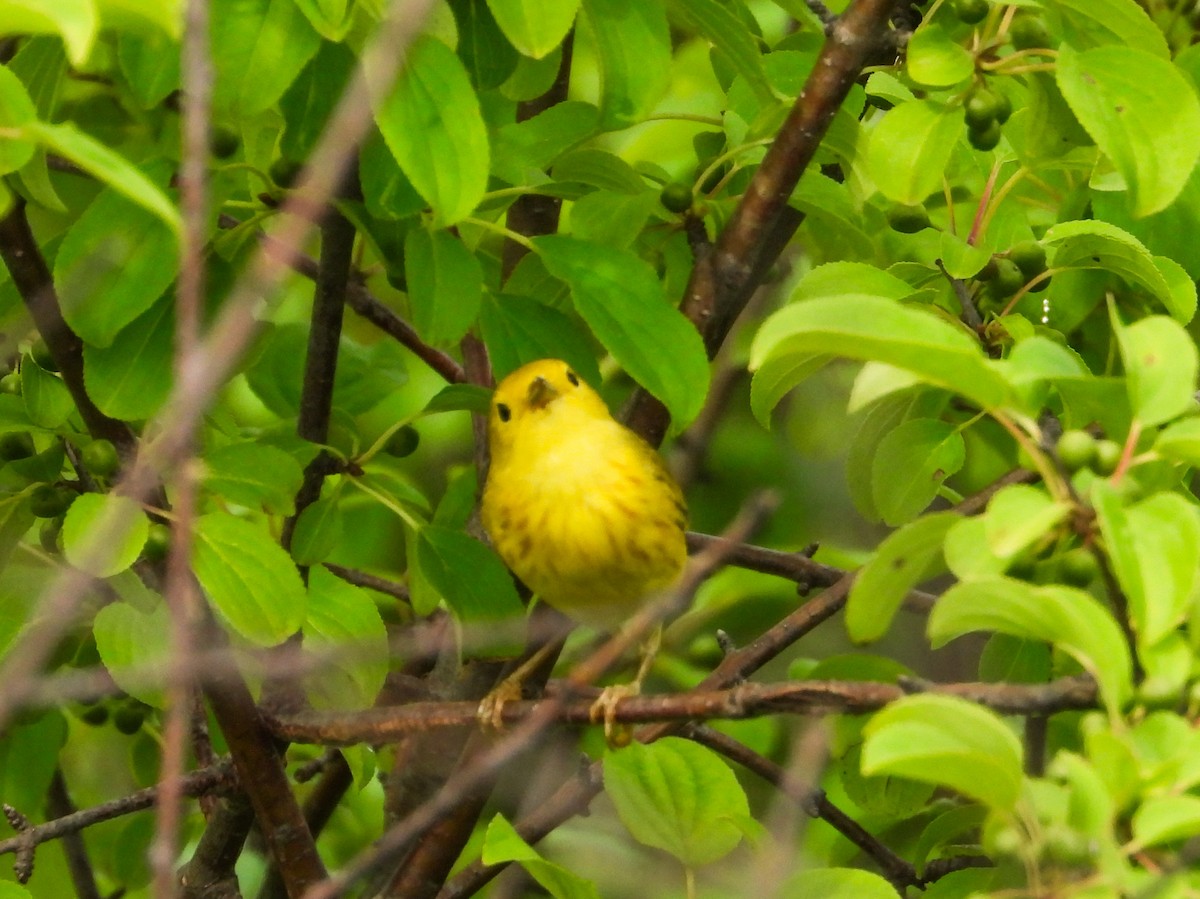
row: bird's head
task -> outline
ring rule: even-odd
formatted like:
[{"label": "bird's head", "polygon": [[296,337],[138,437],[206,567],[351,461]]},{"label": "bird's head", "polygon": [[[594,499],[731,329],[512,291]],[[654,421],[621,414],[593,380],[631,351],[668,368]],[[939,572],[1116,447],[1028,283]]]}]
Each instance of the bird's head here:
[{"label": "bird's head", "polygon": [[494,455],[513,443],[517,434],[544,426],[569,428],[577,425],[576,418],[580,421],[612,418],[599,395],[563,360],[545,359],[526,364],[505,377],[496,388],[492,401],[489,424],[489,441]]}]

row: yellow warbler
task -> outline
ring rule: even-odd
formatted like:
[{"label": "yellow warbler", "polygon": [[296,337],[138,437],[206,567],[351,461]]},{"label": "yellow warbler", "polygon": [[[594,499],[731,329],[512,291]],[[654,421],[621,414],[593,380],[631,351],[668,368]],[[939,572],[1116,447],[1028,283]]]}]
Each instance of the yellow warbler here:
[{"label": "yellow warbler", "polygon": [[482,522],[499,554],[512,570],[538,597],[577,621],[614,631],[650,593],[671,583],[685,564],[686,509],[681,492],[652,447],[612,417],[600,396],[561,360],[550,359],[529,363],[507,376],[495,390],[489,421],[490,470],[482,498]]}]

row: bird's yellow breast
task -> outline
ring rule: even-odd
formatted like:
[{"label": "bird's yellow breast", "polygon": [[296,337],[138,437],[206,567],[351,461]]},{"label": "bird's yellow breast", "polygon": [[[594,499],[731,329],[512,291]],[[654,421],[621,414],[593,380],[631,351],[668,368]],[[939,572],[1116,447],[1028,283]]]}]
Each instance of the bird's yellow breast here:
[{"label": "bird's yellow breast", "polygon": [[585,385],[551,384],[559,393],[541,408],[524,408],[520,403],[536,373],[528,373],[514,386],[508,382],[522,374],[522,368],[498,387],[497,400],[508,404],[509,421],[493,418],[490,437],[493,459],[482,501],[482,521],[500,555],[519,578],[544,600],[577,620],[607,629],[616,628],[651,593],[668,585],[680,572],[686,557],[684,535],[686,512],[679,489],[665,469],[659,456],[641,439],[611,418],[600,399]]}]

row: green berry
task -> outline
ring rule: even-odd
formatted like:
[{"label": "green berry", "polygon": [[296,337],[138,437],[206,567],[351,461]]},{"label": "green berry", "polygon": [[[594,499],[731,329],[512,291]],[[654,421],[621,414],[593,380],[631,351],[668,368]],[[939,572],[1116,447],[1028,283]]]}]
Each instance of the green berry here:
[{"label": "green berry", "polygon": [[964,113],[966,122],[971,129],[979,130],[988,128],[997,118],[999,102],[996,94],[985,88],[977,88],[970,93],[964,105]]},{"label": "green berry", "polygon": [[272,182],[282,188],[288,188],[293,187],[303,167],[300,163],[284,158],[279,158],[271,165],[268,173]]},{"label": "green berry", "polygon": [[410,425],[405,425],[390,435],[384,446],[384,451],[391,456],[402,458],[411,455],[418,448],[420,437],[419,432]]},{"label": "green berry", "polygon": [[170,528],[160,522],[154,522],[150,526],[147,538],[142,551],[142,557],[151,562],[162,562],[167,556],[171,542],[171,533]]},{"label": "green berry", "polygon": [[120,464],[120,459],[114,444],[105,439],[96,439],[83,448],[81,452],[81,461],[88,472],[95,476],[108,477],[116,473]]},{"label": "green berry", "polygon": [[996,268],[996,274],[990,285],[997,295],[1003,297],[1008,297],[1015,293],[1023,286],[1026,280],[1019,267],[1009,259],[995,258]]},{"label": "green berry", "polygon": [[1089,432],[1079,429],[1073,429],[1064,432],[1056,445],[1056,450],[1058,457],[1064,468],[1071,472],[1075,472],[1091,465],[1096,456],[1097,448],[1097,441]]},{"label": "green berry", "polygon": [[101,702],[90,705],[82,706],[78,711],[78,717],[85,723],[91,726],[100,726],[107,722],[109,718],[109,710],[106,704]]},{"label": "green berry", "polygon": [[0,459],[7,461],[13,461],[26,458],[34,455],[35,449],[31,434],[27,432],[7,432],[0,435]]},{"label": "green berry", "polygon": [[1011,116],[1013,112],[1013,107],[1012,102],[1007,95],[1000,93],[995,93],[996,105],[995,118],[999,123],[1004,124]]},{"label": "green berry", "polygon": [[1063,582],[1069,585],[1079,587],[1087,587],[1099,574],[1099,564],[1093,553],[1084,547],[1078,547],[1064,553],[1059,559],[1059,573]]},{"label": "green berry", "polygon": [[1120,461],[1123,449],[1120,444],[1112,440],[1104,439],[1096,442],[1095,458],[1092,467],[1096,473],[1104,476],[1111,475],[1116,469]]},{"label": "green berry", "polygon": [[894,204],[887,212],[887,219],[890,227],[897,232],[909,234],[918,232],[930,226],[930,221],[927,210],[921,205]]},{"label": "green berry", "polygon": [[63,522],[62,518],[46,518],[39,529],[39,541],[43,549],[50,554],[58,554],[62,551],[61,536]]},{"label": "green berry", "polygon": [[1035,240],[1026,240],[1014,244],[1007,253],[1007,257],[1015,263],[1027,279],[1032,279],[1046,270],[1046,252],[1041,243]]},{"label": "green berry", "polygon": [[1002,135],[1002,130],[999,122],[994,119],[985,128],[968,128],[968,140],[972,147],[980,151],[989,151],[995,148],[998,144]]},{"label": "green berry", "polygon": [[117,708],[112,717],[114,725],[119,732],[126,735],[133,735],[141,729],[147,715],[148,707],[136,700],[130,699]]},{"label": "green berry", "polygon": [[1009,32],[1014,48],[1018,50],[1049,48],[1051,41],[1044,22],[1039,16],[1030,14],[1016,16],[1011,24]]},{"label": "green berry", "polygon": [[55,518],[65,512],[71,503],[73,497],[68,492],[50,484],[39,484],[31,493],[29,499],[29,508],[33,515],[40,518]]},{"label": "green berry", "polygon": [[0,378],[0,392],[12,395],[21,395],[22,391],[21,376],[16,372],[11,372]]},{"label": "green berry", "polygon": [[690,186],[679,183],[668,183],[662,189],[660,195],[660,202],[668,211],[681,214],[687,212],[692,208],[694,197]]},{"label": "green berry", "polygon": [[975,24],[983,20],[987,15],[990,9],[990,4],[985,0],[954,0],[954,11],[959,20],[967,24]]},{"label": "green berry", "polygon": [[226,159],[233,156],[241,146],[241,139],[237,132],[229,128],[219,127],[213,130],[210,139],[210,147],[213,157],[220,159]]}]

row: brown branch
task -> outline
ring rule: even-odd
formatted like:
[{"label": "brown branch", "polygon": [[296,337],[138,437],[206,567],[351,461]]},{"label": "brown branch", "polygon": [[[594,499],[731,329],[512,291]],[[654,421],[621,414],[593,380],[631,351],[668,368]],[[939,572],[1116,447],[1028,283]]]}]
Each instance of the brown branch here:
[{"label": "brown branch", "polygon": [[238,793],[223,800],[201,836],[193,856],[179,871],[179,880],[182,899],[241,899],[235,870],[235,866],[254,822],[254,812],[245,794]]},{"label": "brown branch", "polygon": [[[63,834],[61,838],[68,869],[78,899],[100,899],[100,894],[90,860],[81,833],[77,831]],[[47,815],[52,819],[60,819],[78,812],[71,799],[60,767],[54,773],[48,790],[46,807]]]},{"label": "brown branch", "polygon": [[786,795],[795,800],[806,813],[827,822],[878,864],[889,881],[902,894],[905,887],[918,885],[920,881],[913,866],[892,851],[830,801],[823,790],[801,783],[785,769],[725,734],[706,727],[689,728],[688,736],[743,766],[778,788]]},{"label": "brown branch", "polygon": [[389,596],[407,604],[411,602],[410,592],[406,585],[358,570],[349,568],[331,563],[323,563],[326,569],[339,578],[353,585],[371,589]]},{"label": "brown branch", "polygon": [[[557,231],[562,202],[560,198],[529,193],[520,195],[507,211],[507,227],[514,232],[528,237],[553,234]],[[548,90],[538,97],[518,103],[516,121],[523,122],[566,100],[568,95],[573,54],[574,30],[562,42],[560,65],[554,81]],[[505,240],[502,254],[502,282],[506,281],[522,258],[529,252],[527,246],[512,240]]]},{"label": "brown branch", "polygon": [[[787,204],[800,178],[817,151],[831,121],[870,57],[882,44],[896,0],[856,0],[828,30],[827,40],[805,85],[713,249],[697,260],[681,308],[702,334],[710,357],[714,356],[733,323],[800,223],[801,216]],[[666,430],[668,418],[665,408],[645,391],[639,391],[627,420],[634,429],[657,446]]]},{"label": "brown branch", "polygon": [[[375,296],[356,278],[347,284],[345,301],[351,309],[397,341],[450,383],[466,383],[466,377],[461,365],[449,355],[425,343],[415,329]],[[260,233],[258,238],[264,249],[283,258],[288,266],[301,275],[315,281],[321,268],[316,260],[297,252],[288,255],[273,236]],[[219,225],[227,230],[241,227],[243,223],[231,216],[223,214],[219,218]]]},{"label": "brown branch", "polygon": [[[155,805],[158,794],[158,787],[150,787],[121,798],[55,818],[42,824],[34,825],[17,836],[0,841],[0,855],[20,852],[27,845],[33,846],[79,832],[90,826],[150,808]],[[183,777],[183,794],[192,798],[226,788],[233,783],[231,766],[227,760],[210,767],[191,772]]]},{"label": "brown branch", "polygon": [[[356,230],[350,221],[331,205],[321,222],[321,247],[310,324],[297,427],[298,436],[317,445],[327,442],[348,283],[350,279]],[[332,460],[323,448],[306,467],[302,484],[295,498],[295,511],[284,522],[280,543],[289,550],[297,519],[319,497]],[[307,568],[301,572],[307,578]]]},{"label": "brown branch", "polygon": [[[725,689],[627,697],[614,710],[613,721],[626,724],[704,720],[736,720],[783,714],[797,715],[860,714],[878,710],[916,691],[961,697],[1004,714],[1046,715],[1061,711],[1097,708],[1097,684],[1088,676],[1075,676],[1043,684],[965,683],[935,684],[907,679],[898,685],[878,682],[812,680],[771,683],[744,683]],[[407,736],[440,728],[469,728],[477,726],[477,702],[417,702],[402,706],[384,707],[351,713],[306,711],[269,718],[268,725],[275,735],[290,742],[336,746],[398,742]],[[551,682],[551,696],[557,697],[554,722],[579,726],[592,723],[594,695],[572,697],[562,682]],[[540,711],[546,700],[522,700],[505,703],[501,719],[505,726],[518,725]]]},{"label": "brown branch", "polygon": [[72,331],[63,318],[60,303],[48,265],[34,237],[26,215],[26,201],[16,195],[9,213],[0,220],[0,254],[50,354],[58,368],[85,425],[92,436],[110,440],[125,455],[130,454],[136,446],[136,437],[128,425],[101,412],[87,393],[84,380],[82,340]]},{"label": "brown branch", "polygon": [[[323,767],[320,779],[304,803],[304,817],[314,838],[320,834],[353,781],[352,772],[341,753],[334,751],[332,756]],[[283,880],[276,866],[272,866],[268,871],[259,893],[259,899],[270,899],[274,897],[287,895]]]},{"label": "brown branch", "polygon": [[[290,896],[299,896],[310,886],[326,878],[326,872],[304,818],[296,802],[274,741],[244,680],[235,669],[214,672],[204,681],[204,692],[223,733],[239,777],[239,782],[247,792],[257,822],[273,861],[281,870]],[[219,646],[227,641],[211,617],[206,627],[209,644]]]}]

